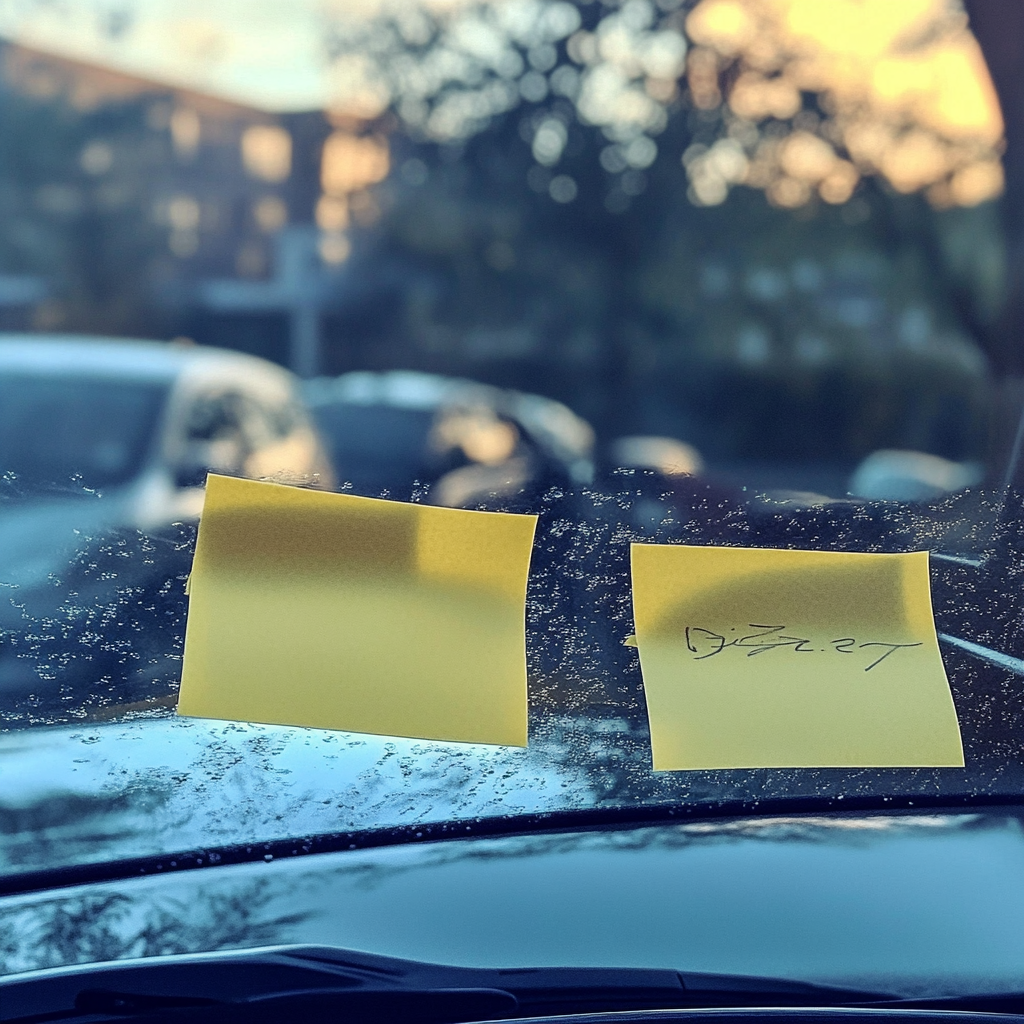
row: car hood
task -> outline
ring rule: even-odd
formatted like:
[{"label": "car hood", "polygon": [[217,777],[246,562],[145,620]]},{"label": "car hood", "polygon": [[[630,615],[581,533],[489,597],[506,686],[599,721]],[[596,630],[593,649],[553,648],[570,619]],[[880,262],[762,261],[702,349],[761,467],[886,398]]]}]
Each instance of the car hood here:
[{"label": "car hood", "polygon": [[580,830],[409,844],[139,878],[0,899],[0,926],[8,940],[0,948],[0,974],[95,960],[298,942],[459,966],[522,969],[545,967],[627,967],[767,976],[920,996],[1019,990],[1024,986],[1024,936],[1018,924],[1024,911],[1024,834],[1015,815],[965,815],[762,817],[628,829]]},{"label": "car hood", "polygon": [[123,492],[106,494],[102,499],[93,495],[34,498],[22,501],[0,503],[0,586],[12,590],[32,589],[45,585],[51,574],[58,574],[68,566],[76,551],[80,550],[93,538],[107,529],[123,525],[128,507],[128,495]]}]

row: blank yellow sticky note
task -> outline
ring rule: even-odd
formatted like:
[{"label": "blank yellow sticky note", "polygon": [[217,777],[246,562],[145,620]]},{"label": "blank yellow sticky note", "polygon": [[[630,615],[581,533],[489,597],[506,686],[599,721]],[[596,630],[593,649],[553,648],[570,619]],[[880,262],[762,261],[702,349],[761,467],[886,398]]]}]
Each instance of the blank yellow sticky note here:
[{"label": "blank yellow sticky note", "polygon": [[527,741],[527,694],[525,648],[525,594],[536,517],[406,504],[210,475],[189,587],[189,609],[178,711],[181,715],[316,727],[441,740],[525,746]]},{"label": "blank yellow sticky note", "polygon": [[873,554],[636,544],[630,549],[636,634],[649,716],[655,770],[798,767],[964,766],[963,753],[956,712],[940,655],[931,609],[927,553]]}]

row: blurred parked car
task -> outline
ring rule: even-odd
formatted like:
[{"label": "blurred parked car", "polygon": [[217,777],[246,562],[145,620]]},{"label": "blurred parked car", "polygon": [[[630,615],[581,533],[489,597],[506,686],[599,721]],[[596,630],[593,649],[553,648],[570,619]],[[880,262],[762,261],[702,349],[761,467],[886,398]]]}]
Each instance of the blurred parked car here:
[{"label": "blurred parked car", "polygon": [[703,459],[697,449],[688,444],[670,437],[650,436],[630,436],[616,439],[610,446],[608,461],[611,469],[631,468],[651,470],[665,477],[688,476],[699,475],[704,469]]},{"label": "blurred parked car", "polygon": [[852,495],[872,500],[925,501],[937,499],[980,484],[984,476],[982,465],[975,462],[957,462],[919,451],[882,450],[871,453],[860,463],[850,480],[849,490]]},{"label": "blurred parked car", "polygon": [[[68,658],[61,675],[65,685],[78,667],[93,681],[139,667],[117,661],[127,646],[117,640],[124,630],[140,630],[139,608],[177,620],[183,600],[180,586],[168,587],[168,561],[146,556],[156,542],[199,517],[206,471],[311,484],[331,484],[330,468],[290,373],[261,359],[228,351],[154,343],[61,338],[7,337],[0,346],[0,693],[31,693],[54,666],[47,664],[50,644],[74,645],[74,636],[92,636],[97,659]],[[190,552],[182,548],[179,572],[186,573]]]},{"label": "blurred parked car", "polygon": [[494,496],[506,497],[548,485],[590,482],[592,477],[594,436],[591,426],[561,403],[543,397],[500,389],[465,380],[405,371],[383,373],[353,372],[334,378],[318,378],[304,384],[304,395],[317,425],[330,448],[336,479],[359,494],[408,498],[417,483],[429,487],[429,502],[455,507],[476,505]]}]

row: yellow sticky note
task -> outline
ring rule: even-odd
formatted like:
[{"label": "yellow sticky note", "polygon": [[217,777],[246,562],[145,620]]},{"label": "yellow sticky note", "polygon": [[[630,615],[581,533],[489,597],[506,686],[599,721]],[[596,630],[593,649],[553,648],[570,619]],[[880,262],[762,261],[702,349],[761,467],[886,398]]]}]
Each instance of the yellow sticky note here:
[{"label": "yellow sticky note", "polygon": [[527,693],[525,647],[525,595],[536,517],[415,505],[210,475],[189,586],[189,609],[178,714],[190,716],[316,727],[431,739],[525,746],[527,742]]},{"label": "yellow sticky note", "polygon": [[631,565],[636,635],[648,708],[655,770],[808,767],[964,766],[958,720],[939,651],[931,607],[927,553],[873,554],[642,544],[632,544]]}]

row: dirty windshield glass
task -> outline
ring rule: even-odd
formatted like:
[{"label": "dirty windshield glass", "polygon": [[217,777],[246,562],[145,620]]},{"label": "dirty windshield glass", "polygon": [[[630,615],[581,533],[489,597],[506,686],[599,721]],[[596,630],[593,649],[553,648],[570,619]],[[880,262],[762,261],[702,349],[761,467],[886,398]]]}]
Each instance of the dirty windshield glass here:
[{"label": "dirty windshield glass", "polygon": [[[0,11],[0,876],[10,879],[210,848],[261,851],[260,845],[398,829],[613,808],[638,816],[724,806],[751,810],[968,804],[1021,796],[1020,506],[1023,126],[1016,57],[998,44],[1007,31],[981,4],[655,0],[472,0],[352,4],[168,5],[133,0],[119,5],[23,3]],[[538,515],[525,604],[529,745],[522,748],[176,716],[192,562],[207,472],[421,505]],[[862,553],[929,552],[931,607],[963,745],[965,767],[655,769],[630,585],[631,542]],[[694,655],[723,652],[729,634],[704,631]],[[837,664],[855,640],[829,637]],[[279,687],[302,684],[297,663]]]}]

